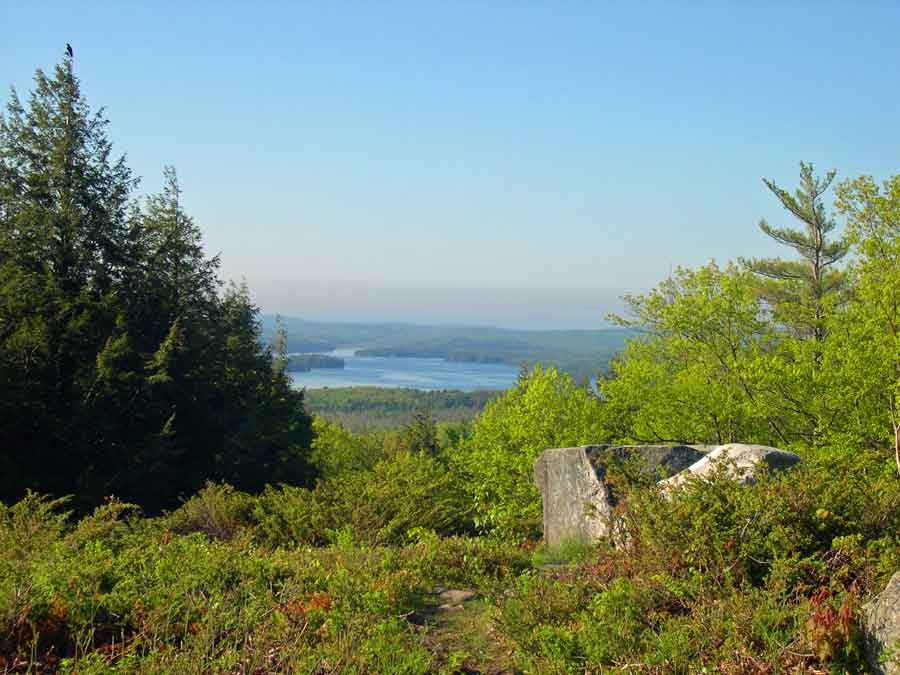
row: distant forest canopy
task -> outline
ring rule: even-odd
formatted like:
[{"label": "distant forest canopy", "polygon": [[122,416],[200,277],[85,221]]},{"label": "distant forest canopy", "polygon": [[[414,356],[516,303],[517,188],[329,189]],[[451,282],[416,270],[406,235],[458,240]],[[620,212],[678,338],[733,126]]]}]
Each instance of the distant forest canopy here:
[{"label": "distant forest canopy", "polygon": [[287,366],[287,371],[298,372],[308,372],[314,369],[342,369],[346,366],[344,359],[326,354],[293,354],[288,357]]},{"label": "distant forest canopy", "polygon": [[[568,373],[578,382],[606,374],[612,357],[623,350],[627,339],[639,333],[633,327],[617,327],[593,330],[517,330],[475,326],[436,326],[396,323],[360,323],[316,322],[290,317],[279,317],[287,333],[287,348],[289,352],[322,352],[340,348],[354,348],[359,356],[380,356],[442,358],[452,361],[475,363],[503,363],[519,367],[542,363]],[[273,344],[277,333],[275,316],[262,315],[264,339]]]},{"label": "distant forest canopy", "polygon": [[429,413],[436,423],[451,423],[470,422],[483,410],[487,403],[501,396],[503,392],[483,390],[470,392],[454,391],[425,391],[408,388],[390,388],[370,386],[306,389],[306,404],[310,412],[333,422],[337,422],[355,431],[398,428],[410,423],[416,414]]}]

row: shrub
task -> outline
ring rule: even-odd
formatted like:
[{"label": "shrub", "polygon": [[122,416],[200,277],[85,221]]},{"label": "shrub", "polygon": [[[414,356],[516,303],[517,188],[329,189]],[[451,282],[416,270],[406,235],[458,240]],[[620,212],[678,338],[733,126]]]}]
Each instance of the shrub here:
[{"label": "shrub", "polygon": [[351,472],[371,469],[384,455],[382,439],[378,435],[371,433],[354,433],[337,423],[331,422],[316,416],[313,423],[314,438],[310,458],[321,479],[333,479]]},{"label": "shrub", "polygon": [[410,530],[417,528],[429,529],[441,534],[452,534],[470,529],[469,509],[455,477],[434,458],[422,453],[400,452],[376,463],[371,471],[350,472],[337,479],[323,481],[313,490],[286,487],[266,489],[253,512],[261,538],[268,546],[290,546],[301,544],[321,545],[342,539],[360,543],[379,545],[404,543]]},{"label": "shrub", "polygon": [[402,550],[406,566],[435,584],[459,586],[478,589],[482,594],[501,593],[510,582],[532,566],[528,550],[505,541],[483,537],[457,536],[442,538],[432,531],[419,529],[410,533],[415,541]]},{"label": "shrub", "polygon": [[502,597],[498,625],[501,635],[515,647],[525,670],[562,673],[580,663],[581,672],[599,672],[622,663],[639,664],[668,673],[719,669],[723,672],[777,672],[823,670],[861,672],[859,613],[862,603],[881,588],[900,563],[900,488],[884,456],[876,452],[818,452],[786,474],[758,473],[754,484],[743,487],[727,477],[724,467],[717,474],[692,480],[682,488],[663,496],[657,487],[640,480],[629,483],[626,472],[618,470],[616,488],[623,495],[618,507],[628,537],[617,548],[601,544],[585,562],[547,575],[524,574],[515,582],[509,595]]},{"label": "shrub", "polygon": [[239,529],[249,524],[253,501],[251,497],[245,493],[237,491],[230,485],[207,482],[206,486],[186,501],[175,511],[167,516],[166,523],[173,532],[180,534],[188,534],[194,532],[201,532],[214,539],[228,540],[235,536]]}]

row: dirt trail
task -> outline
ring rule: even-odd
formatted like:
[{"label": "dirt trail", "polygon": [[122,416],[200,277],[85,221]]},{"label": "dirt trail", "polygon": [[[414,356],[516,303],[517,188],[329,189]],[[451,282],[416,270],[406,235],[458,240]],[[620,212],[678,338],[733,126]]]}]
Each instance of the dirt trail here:
[{"label": "dirt trail", "polygon": [[449,673],[489,675],[512,675],[516,672],[512,666],[510,653],[499,641],[493,629],[493,618],[496,608],[486,600],[477,596],[474,592],[455,589],[436,589],[432,605],[415,620],[423,633],[423,642],[435,655],[443,667],[441,672]]}]

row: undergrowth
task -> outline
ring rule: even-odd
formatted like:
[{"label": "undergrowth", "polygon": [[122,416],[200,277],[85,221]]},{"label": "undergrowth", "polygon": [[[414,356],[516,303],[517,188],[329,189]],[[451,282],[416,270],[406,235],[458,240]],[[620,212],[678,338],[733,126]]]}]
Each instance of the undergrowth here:
[{"label": "undergrowth", "polygon": [[[85,519],[72,519],[64,501],[31,494],[16,504],[0,507],[0,665],[7,672],[426,673],[447,672],[595,673],[604,672],[862,672],[860,610],[900,565],[900,489],[881,457],[873,453],[844,454],[807,462],[786,474],[760,475],[752,486],[740,486],[721,475],[695,481],[667,496],[645,481],[619,481],[618,519],[627,535],[622,542],[535,550],[534,543],[472,535],[468,513],[447,472],[428,456],[401,454],[339,485],[326,480],[313,490],[274,486],[256,497],[213,483],[168,515],[147,519],[136,507],[111,499]],[[479,593],[477,620],[467,629],[465,613],[439,630],[419,618],[435,605],[435,587],[466,588]],[[467,654],[490,654],[490,662],[476,664]],[[551,560],[570,564],[542,569]]]}]

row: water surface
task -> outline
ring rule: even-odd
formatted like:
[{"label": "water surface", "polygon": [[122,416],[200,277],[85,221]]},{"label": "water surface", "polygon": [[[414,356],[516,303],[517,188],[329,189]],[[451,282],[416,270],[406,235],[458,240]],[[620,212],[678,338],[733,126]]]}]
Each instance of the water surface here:
[{"label": "water surface", "polygon": [[518,368],[505,364],[490,364],[453,362],[438,358],[396,357],[368,357],[356,356],[353,349],[338,349],[327,353],[345,360],[345,369],[315,369],[309,372],[290,372],[294,386],[311,388],[362,386],[405,387],[427,390],[455,390],[470,391],[482,389],[507,389],[514,384],[518,375]]}]

